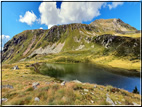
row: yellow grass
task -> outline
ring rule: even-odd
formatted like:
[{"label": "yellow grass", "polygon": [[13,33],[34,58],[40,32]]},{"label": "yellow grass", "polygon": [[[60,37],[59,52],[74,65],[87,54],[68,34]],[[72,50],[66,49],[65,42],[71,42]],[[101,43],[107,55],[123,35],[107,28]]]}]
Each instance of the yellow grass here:
[{"label": "yellow grass", "polygon": [[123,36],[135,38],[141,37],[141,33],[137,33],[133,34],[116,34],[114,35]]},{"label": "yellow grass", "polygon": [[138,69],[140,72],[140,61],[136,62],[132,63],[134,62],[123,60],[114,60],[110,62],[109,61],[108,65],[115,67],[127,69]]},{"label": "yellow grass", "polygon": [[[60,86],[61,82],[58,81],[51,77],[35,73],[25,66],[32,63],[32,61],[27,62],[22,62],[11,64],[7,64],[3,65],[2,72],[2,85],[13,85],[14,89],[9,89],[3,88],[2,91],[2,98],[7,98],[8,100],[7,102],[3,102],[3,105],[20,105],[18,104],[25,105],[104,105],[109,104],[106,100],[106,93],[108,93],[113,101],[119,101],[124,105],[128,102],[122,101],[121,100],[122,98],[126,100],[131,104],[134,102],[138,104],[140,104],[140,95],[138,94],[131,93],[127,91],[121,89],[119,92],[113,93],[109,90],[114,87],[110,86],[106,86],[98,85],[96,83],[97,88],[94,88],[94,84],[84,83],[67,82],[64,86]],[[39,82],[40,84],[35,91],[32,88],[32,83],[35,82]],[[17,70],[13,70],[12,67],[16,65],[18,65],[19,69]],[[40,102],[35,102],[34,99],[36,97],[40,98]],[[84,88],[89,90],[89,92],[84,92]],[[127,96],[123,95],[122,92],[127,94]],[[50,85],[45,83],[50,82]],[[102,87],[103,91],[99,89]],[[91,101],[92,100],[95,102],[91,103]],[[91,94],[91,92],[93,93],[95,94]],[[83,93],[84,95],[81,94]]]}]

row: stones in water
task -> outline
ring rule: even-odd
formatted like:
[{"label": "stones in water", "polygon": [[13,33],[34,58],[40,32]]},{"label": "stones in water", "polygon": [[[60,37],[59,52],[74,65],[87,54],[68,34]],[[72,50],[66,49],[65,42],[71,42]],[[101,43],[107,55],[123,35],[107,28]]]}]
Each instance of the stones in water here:
[{"label": "stones in water", "polygon": [[13,89],[13,86],[8,84],[9,85],[2,85],[2,88],[6,88]]},{"label": "stones in water", "polygon": [[41,100],[37,97],[35,97],[34,101],[39,102]]},{"label": "stones in water", "polygon": [[36,82],[32,83],[33,88],[36,89],[37,89],[37,86],[40,85],[39,82]]},{"label": "stones in water", "polygon": [[15,65],[13,69],[16,70],[20,68],[16,65],[16,67]]},{"label": "stones in water", "polygon": [[63,81],[61,84],[61,86],[64,86],[66,82],[67,81]]}]

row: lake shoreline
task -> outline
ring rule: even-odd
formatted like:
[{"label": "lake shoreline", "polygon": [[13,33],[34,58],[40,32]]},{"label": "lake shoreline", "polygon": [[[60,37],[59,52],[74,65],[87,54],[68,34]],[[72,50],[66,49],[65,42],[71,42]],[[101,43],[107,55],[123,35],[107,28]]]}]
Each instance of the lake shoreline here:
[{"label": "lake shoreline", "polygon": [[[62,81],[58,82],[60,81],[56,79],[55,78],[44,75],[39,74],[25,66],[27,66],[32,64],[32,62],[27,62],[29,63],[21,63],[7,64],[2,66],[2,85],[6,85],[8,84],[14,88],[12,89],[6,88],[2,88],[2,98],[8,99],[7,101],[3,102],[3,105],[32,105],[60,105],[64,104],[69,105],[113,105],[110,103],[106,101],[107,97],[108,97],[113,101],[115,105],[129,105],[140,104],[140,99],[141,95],[128,92],[128,91],[121,89],[116,89],[116,88],[109,85],[110,86],[105,86],[96,84],[84,83],[79,83],[71,81],[72,82],[66,82],[64,86],[61,85]],[[32,87],[32,84],[36,82],[40,83],[35,91]],[[35,103],[34,98],[38,97],[41,101]],[[16,65],[20,68],[16,70],[13,70],[13,66]],[[69,102],[68,100],[64,99],[69,99]]]},{"label": "lake shoreline", "polygon": [[[89,76],[87,77],[85,76],[87,75],[78,74],[77,71],[70,71],[70,69],[74,68],[75,69],[74,67],[78,67],[76,66],[80,65],[78,66],[83,65],[83,66],[87,65],[91,67],[93,66],[95,67],[96,66],[100,68],[99,69],[101,70],[108,75],[107,77],[108,79],[110,74],[111,78],[121,78],[119,77],[126,78],[124,77],[129,78],[127,77],[132,78],[140,78],[140,73],[136,72],[132,72],[124,69],[118,69],[106,66],[96,65],[94,66],[94,64],[88,63],[87,64],[85,63],[61,63],[57,62],[59,63],[46,63],[48,62],[44,63],[43,62],[39,63],[35,63],[36,66],[39,70],[40,74],[45,75],[46,75],[60,79],[60,76],[71,75],[75,73],[75,75],[79,75],[75,78],[74,76],[74,79],[69,80],[69,81],[74,80],[78,78],[78,76],[80,77],[82,75],[82,77],[86,78],[89,78]],[[63,69],[65,70],[65,68],[62,68],[64,65],[69,66],[67,67],[72,66],[74,66],[70,68],[69,71],[67,71],[67,74],[65,73],[66,71],[63,72],[62,70]],[[46,71],[46,64],[48,64],[50,72],[48,72],[48,68]],[[44,68],[45,71],[44,72],[42,71],[41,73],[41,68]],[[62,69],[61,70],[56,69],[56,66]],[[93,72],[91,74],[86,74],[92,76],[93,75],[94,75],[96,74],[92,74]],[[82,82],[85,81],[87,82],[86,80],[82,80],[84,81],[78,80],[81,81]],[[89,71],[89,68],[87,68],[85,69]],[[85,74],[88,72],[83,71]],[[106,71],[104,72],[104,70],[108,70],[110,71]],[[112,81],[116,81],[114,80],[112,79]],[[88,81],[93,81],[91,80],[87,81],[90,82]],[[102,73],[101,75],[103,76]],[[101,72],[102,72],[102,71],[99,71]],[[63,78],[62,80],[64,80]],[[92,77],[90,79],[92,78],[93,79]]]}]

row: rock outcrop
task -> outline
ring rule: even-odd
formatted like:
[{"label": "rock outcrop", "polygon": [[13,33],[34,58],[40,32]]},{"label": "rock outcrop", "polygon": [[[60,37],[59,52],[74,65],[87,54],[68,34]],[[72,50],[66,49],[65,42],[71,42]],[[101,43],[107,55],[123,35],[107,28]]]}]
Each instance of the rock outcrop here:
[{"label": "rock outcrop", "polygon": [[[140,38],[120,37],[119,34],[131,34],[140,33],[140,31],[139,31],[133,27],[123,22],[122,20],[118,19],[99,19],[101,20],[96,20],[90,24],[86,24],[76,23],[64,25],[56,26],[54,26],[47,30],[38,29],[34,30],[27,30],[20,33],[16,35],[10,40],[5,44],[2,53],[2,61],[10,62],[14,62],[19,61],[23,59],[25,60],[28,59],[35,57],[37,55],[53,54],[62,52],[71,51],[77,51],[87,49],[91,49],[95,47],[95,44],[99,44],[103,46],[106,50],[111,49],[108,51],[116,51],[117,55],[124,56],[130,55],[131,54],[137,57],[138,58],[140,57],[139,52],[140,54]],[[114,34],[117,32],[118,36],[112,35],[111,32]]]}]

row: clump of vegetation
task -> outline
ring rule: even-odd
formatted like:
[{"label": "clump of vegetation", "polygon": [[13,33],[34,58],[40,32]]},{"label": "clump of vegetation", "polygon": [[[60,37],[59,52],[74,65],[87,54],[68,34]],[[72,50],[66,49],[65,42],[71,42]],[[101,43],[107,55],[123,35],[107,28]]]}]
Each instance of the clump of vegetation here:
[{"label": "clump of vegetation", "polygon": [[135,85],[135,90],[134,88],[132,92],[138,94],[139,94],[139,92],[136,86]]}]

